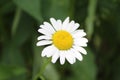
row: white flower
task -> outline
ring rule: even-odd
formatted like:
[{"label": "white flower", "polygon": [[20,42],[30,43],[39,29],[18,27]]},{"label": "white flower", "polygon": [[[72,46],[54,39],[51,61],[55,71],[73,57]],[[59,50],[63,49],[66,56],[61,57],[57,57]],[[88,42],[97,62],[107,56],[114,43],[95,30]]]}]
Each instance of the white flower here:
[{"label": "white flower", "polygon": [[74,21],[69,22],[69,17],[67,17],[64,21],[63,23],[61,20],[55,20],[54,18],[50,18],[50,20],[51,24],[47,22],[44,22],[43,25],[40,25],[40,29],[37,31],[42,34],[42,35],[38,37],[39,43],[38,41],[37,46],[42,46],[47,45],[43,50],[41,56],[44,57],[44,56],[48,57],[52,57],[52,63],[55,63],[58,59],[59,57],[60,59],[60,63],[63,64],[65,63],[65,59],[71,64],[75,63],[77,59],[81,61],[82,61],[83,57],[82,57],[81,53],[86,55],[87,53],[85,49],[82,47],[86,47],[87,45],[88,40],[85,38],[83,37],[87,34],[82,30],[76,30],[78,29],[80,25],[79,24],[74,22]]}]

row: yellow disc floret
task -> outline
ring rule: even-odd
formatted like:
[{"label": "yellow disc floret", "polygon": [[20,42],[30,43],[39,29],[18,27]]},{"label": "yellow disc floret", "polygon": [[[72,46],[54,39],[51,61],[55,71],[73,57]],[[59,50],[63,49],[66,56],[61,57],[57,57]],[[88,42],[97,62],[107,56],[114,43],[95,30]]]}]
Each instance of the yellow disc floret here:
[{"label": "yellow disc floret", "polygon": [[67,50],[71,48],[73,44],[73,39],[70,33],[66,31],[62,30],[58,30],[60,31],[55,32],[52,37],[53,43],[59,50]]}]

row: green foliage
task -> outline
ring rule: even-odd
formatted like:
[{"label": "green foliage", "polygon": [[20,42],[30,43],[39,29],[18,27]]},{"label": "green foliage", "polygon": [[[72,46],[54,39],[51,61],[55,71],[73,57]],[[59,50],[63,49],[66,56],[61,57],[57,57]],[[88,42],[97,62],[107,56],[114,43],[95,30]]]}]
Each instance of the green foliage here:
[{"label": "green foliage", "polygon": [[25,11],[36,19],[36,20],[41,21],[42,21],[41,11],[40,6],[41,8],[40,4],[41,6],[40,2],[41,4],[40,0],[13,0],[16,5]]},{"label": "green foliage", "polygon": [[[120,42],[120,0],[0,0],[0,80],[36,80],[34,79],[43,80],[120,80],[120,56],[119,52]],[[82,62],[77,61],[75,64],[71,65],[67,63],[66,64],[62,66],[56,63],[57,64],[49,64],[44,70],[46,72],[44,72],[41,77],[41,73],[38,71],[43,71],[42,65],[43,66],[48,61],[46,58],[42,58],[41,56],[41,52],[43,48],[44,47],[36,47],[37,38],[40,34],[37,33],[37,28],[38,30],[39,26],[43,21],[43,20],[48,21],[50,17],[53,17],[57,19],[61,19],[63,20],[70,15],[70,19],[74,19],[77,22],[81,24],[80,28],[84,28],[87,33],[87,37],[89,40],[87,51],[88,55],[84,56],[84,58]],[[37,77],[35,76],[38,75]]]},{"label": "green foliage", "polygon": [[74,78],[70,80],[76,79],[74,80],[96,80],[96,69],[97,69],[94,61],[95,59],[93,54],[94,53],[90,51],[92,50],[88,49],[86,50],[90,53],[86,56],[84,56],[84,60],[82,62],[78,62],[74,65],[72,65],[73,68]]},{"label": "green foliage", "polygon": [[[26,71],[26,69],[22,67],[18,66],[14,66],[6,65],[0,65],[0,80],[7,80],[13,77],[14,76],[16,76],[25,75]],[[21,79],[23,79],[22,77]]]}]

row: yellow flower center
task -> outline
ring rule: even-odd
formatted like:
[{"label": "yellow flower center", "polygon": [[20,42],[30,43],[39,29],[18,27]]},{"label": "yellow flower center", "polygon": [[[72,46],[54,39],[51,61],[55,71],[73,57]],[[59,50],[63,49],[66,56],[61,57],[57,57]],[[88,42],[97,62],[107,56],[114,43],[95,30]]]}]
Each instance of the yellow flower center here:
[{"label": "yellow flower center", "polygon": [[71,48],[73,44],[73,39],[71,35],[71,34],[66,31],[62,30],[58,30],[60,31],[55,32],[52,37],[53,43],[59,50],[67,50]]}]

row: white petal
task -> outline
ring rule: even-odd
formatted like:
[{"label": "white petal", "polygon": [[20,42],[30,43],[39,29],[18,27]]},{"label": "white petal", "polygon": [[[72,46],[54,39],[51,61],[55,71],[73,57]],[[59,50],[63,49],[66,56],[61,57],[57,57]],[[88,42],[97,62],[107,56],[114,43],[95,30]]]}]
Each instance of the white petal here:
[{"label": "white petal", "polygon": [[75,39],[74,40],[74,44],[79,46],[83,46],[86,47],[87,45],[88,40],[85,38],[79,38],[81,39],[77,38]]},{"label": "white petal", "polygon": [[59,26],[58,28],[58,23],[54,18],[50,18],[50,20],[55,30],[59,30],[60,28]]},{"label": "white petal", "polygon": [[76,22],[72,21],[67,25],[65,30],[66,30],[71,33],[71,30],[74,25],[74,23]]},{"label": "white petal", "polygon": [[81,47],[77,46],[73,46],[74,49],[86,55],[87,53],[85,49]]},{"label": "white petal", "polygon": [[47,45],[52,43],[52,41],[47,40],[43,40],[36,43],[38,44],[35,45],[40,46]]},{"label": "white petal", "polygon": [[64,20],[63,24],[68,24],[69,22],[69,17],[68,17]]},{"label": "white petal", "polygon": [[69,27],[68,25],[69,21],[69,17],[68,17],[64,20],[63,24],[62,29],[65,30]]},{"label": "white petal", "polygon": [[52,25],[47,22],[44,22],[44,28],[50,32],[52,35],[55,31],[53,27],[52,26]]},{"label": "white petal", "polygon": [[47,39],[48,40],[52,38],[49,36],[43,35],[41,36],[40,36],[36,39],[39,40],[43,40]]},{"label": "white petal", "polygon": [[74,45],[85,47],[87,47],[87,43],[86,43],[74,42]]},{"label": "white petal", "polygon": [[71,55],[71,53],[72,52],[68,51],[66,53],[66,58],[69,63],[72,64],[75,62],[75,57]]},{"label": "white petal", "polygon": [[60,51],[60,62],[62,66],[65,62],[65,52],[64,51]]},{"label": "white petal", "polygon": [[50,34],[47,30],[43,29],[38,29],[38,33],[39,32],[45,35],[50,36]]},{"label": "white petal", "polygon": [[52,45],[49,46],[44,48],[41,55],[43,58],[45,56],[50,57],[55,53],[57,49]]},{"label": "white petal", "polygon": [[41,28],[39,29],[45,30],[48,34],[52,34],[52,32],[44,25],[40,25]]},{"label": "white petal", "polygon": [[76,58],[75,58],[74,54],[74,50],[73,52],[70,48],[69,53],[71,56],[74,56],[73,58],[74,64],[76,62]]},{"label": "white petal", "polygon": [[61,20],[57,20],[57,25],[58,23],[57,27],[58,25],[58,30],[61,30],[62,28],[62,21]]},{"label": "white petal", "polygon": [[77,30],[72,33],[72,34],[74,38],[82,37],[86,35],[86,33],[82,30]]},{"label": "white petal", "polygon": [[70,49],[75,53],[73,53],[76,58],[80,61],[84,60],[83,59],[82,55],[77,51],[73,49]]},{"label": "white petal", "polygon": [[60,55],[59,56],[59,52],[58,49],[52,57],[52,63],[55,63],[59,57]]},{"label": "white petal", "polygon": [[83,38],[77,37],[79,38],[76,38],[73,40],[81,42],[82,43],[87,43],[88,42],[87,38]]},{"label": "white petal", "polygon": [[75,23],[71,28],[70,32],[71,31],[72,32],[76,30],[80,25],[77,23]]}]

